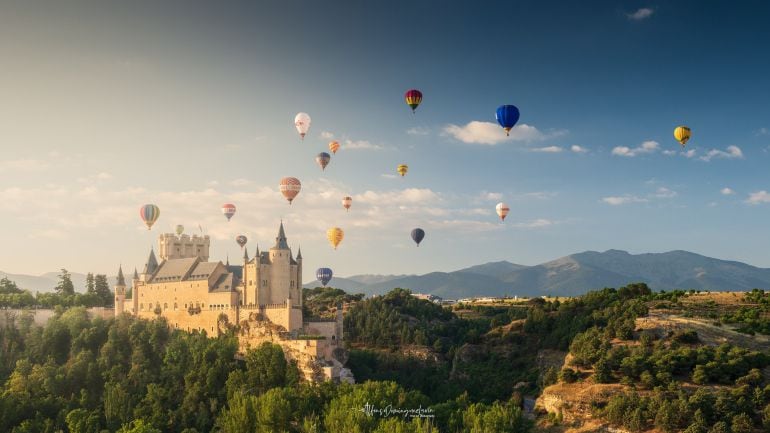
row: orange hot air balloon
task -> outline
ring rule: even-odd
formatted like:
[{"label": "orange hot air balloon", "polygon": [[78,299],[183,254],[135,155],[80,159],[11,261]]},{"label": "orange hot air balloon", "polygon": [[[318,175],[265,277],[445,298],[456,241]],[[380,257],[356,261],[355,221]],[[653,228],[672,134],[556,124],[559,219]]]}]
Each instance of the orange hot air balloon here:
[{"label": "orange hot air balloon", "polygon": [[344,238],[344,234],[343,230],[337,227],[333,227],[327,230],[327,238],[336,251],[337,247]]},{"label": "orange hot air balloon", "polygon": [[334,154],[339,150],[340,146],[339,142],[337,141],[331,141],[328,146],[329,146],[330,151]]},{"label": "orange hot air balloon", "polygon": [[280,191],[287,200],[291,206],[293,200],[299,193],[301,189],[301,182],[297,179],[293,177],[285,177],[281,179],[279,186]]},{"label": "orange hot air balloon", "polygon": [[342,205],[348,212],[352,204],[353,199],[349,196],[345,196],[342,200]]},{"label": "orange hot air balloon", "polygon": [[510,211],[510,208],[505,203],[501,202],[496,205],[496,212],[501,219],[503,222]]}]

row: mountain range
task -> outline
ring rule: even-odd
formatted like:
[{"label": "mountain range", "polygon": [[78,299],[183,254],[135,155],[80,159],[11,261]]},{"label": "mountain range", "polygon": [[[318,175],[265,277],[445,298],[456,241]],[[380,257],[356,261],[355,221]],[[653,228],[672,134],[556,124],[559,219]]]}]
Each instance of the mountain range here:
[{"label": "mountain range", "polygon": [[[19,288],[29,290],[33,292],[53,292],[58,283],[60,272],[49,272],[37,276],[21,274],[13,274],[0,271],[0,278],[6,277],[10,280],[15,282]],[[71,278],[76,291],[79,292],[85,292],[86,278],[86,274],[75,273],[71,273]],[[112,286],[115,282],[115,276],[108,277],[108,281]]]},{"label": "mountain range", "polygon": [[[593,289],[608,287],[618,287],[635,282],[645,282],[654,290],[689,289],[719,291],[743,291],[759,288],[770,289],[770,269],[760,268],[736,261],[722,260],[680,250],[661,253],[632,254],[619,250],[610,250],[602,252],[588,251],[574,254],[534,266],[524,266],[504,261],[487,263],[449,272],[433,272],[422,275],[402,275],[392,276],[370,275],[357,275],[345,278],[334,277],[330,285],[349,292],[369,295],[382,294],[395,287],[409,288],[416,293],[429,293],[447,299],[454,299],[481,296],[538,296],[542,295],[561,296],[575,296]],[[314,287],[321,285],[317,280],[304,285]]]}]

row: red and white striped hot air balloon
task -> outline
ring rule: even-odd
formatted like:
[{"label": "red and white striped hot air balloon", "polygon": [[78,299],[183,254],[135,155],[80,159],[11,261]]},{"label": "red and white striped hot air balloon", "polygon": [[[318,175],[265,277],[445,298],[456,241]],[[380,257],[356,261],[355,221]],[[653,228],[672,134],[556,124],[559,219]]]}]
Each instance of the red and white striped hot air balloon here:
[{"label": "red and white striped hot air balloon", "polygon": [[236,206],[233,204],[228,203],[223,205],[222,206],[222,212],[229,222],[232,217],[236,212]]},{"label": "red and white striped hot air balloon", "polygon": [[496,205],[496,211],[498,215],[501,219],[503,222],[510,211],[510,209],[507,204],[501,202]]},{"label": "red and white striped hot air balloon", "polygon": [[291,177],[285,177],[281,179],[279,186],[280,191],[284,197],[288,200],[289,204],[291,204],[293,200],[299,193],[301,189],[301,182],[297,178]]},{"label": "red and white striped hot air balloon", "polygon": [[345,196],[342,200],[342,205],[348,212],[352,204],[353,199],[349,196]]}]

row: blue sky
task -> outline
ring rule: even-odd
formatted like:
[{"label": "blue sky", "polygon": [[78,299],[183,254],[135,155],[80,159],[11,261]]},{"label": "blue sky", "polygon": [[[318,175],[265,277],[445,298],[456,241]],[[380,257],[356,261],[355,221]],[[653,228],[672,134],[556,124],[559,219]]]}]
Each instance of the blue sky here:
[{"label": "blue sky", "polygon": [[[242,254],[232,239],[241,232],[264,247],[272,245],[279,220],[283,217],[291,245],[302,245],[307,281],[316,267],[330,266],[338,276],[362,273],[415,273],[455,269],[497,259],[531,265],[583,250],[625,249],[635,253],[682,249],[769,267],[770,147],[770,59],[762,53],[770,40],[770,7],[762,2],[541,2],[331,2],[289,1],[235,2],[50,2],[46,4],[8,1],[0,5],[0,237],[6,241],[0,255],[0,271],[38,273],[65,267],[74,271],[114,272],[118,263],[140,267],[157,235],[180,223],[191,229],[200,224],[213,239],[212,257],[222,260]],[[522,116],[510,140],[494,124],[494,109],[501,104],[517,104]],[[277,189],[282,176],[298,176],[304,188],[292,207],[287,206]],[[151,233],[144,230],[136,209],[147,201],[159,204],[162,216]],[[330,136],[344,144],[324,173],[314,164],[314,154],[325,150]],[[308,136],[301,142],[291,122],[300,110],[314,119]],[[424,102],[413,115],[402,99],[405,89],[421,88]],[[337,252],[326,244],[325,229],[337,224],[347,235]],[[671,133],[678,124],[691,126],[694,134],[683,153]],[[493,206],[502,199],[512,208],[505,225],[497,222]],[[229,225],[218,211],[223,202],[234,202],[240,209]],[[428,232],[420,248],[412,246],[408,232],[418,225]],[[343,195],[354,196],[353,208],[346,215],[339,202]],[[405,179],[393,176],[399,163],[411,166]]]}]

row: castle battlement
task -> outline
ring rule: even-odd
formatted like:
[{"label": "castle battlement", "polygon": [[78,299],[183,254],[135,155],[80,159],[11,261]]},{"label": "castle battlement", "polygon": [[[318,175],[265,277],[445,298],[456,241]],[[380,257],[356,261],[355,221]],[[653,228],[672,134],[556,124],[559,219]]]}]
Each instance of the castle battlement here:
[{"label": "castle battlement", "polygon": [[159,236],[159,255],[161,260],[177,259],[198,257],[204,262],[209,260],[210,238],[208,235],[199,236],[183,234],[179,236],[173,233],[164,233]]}]

